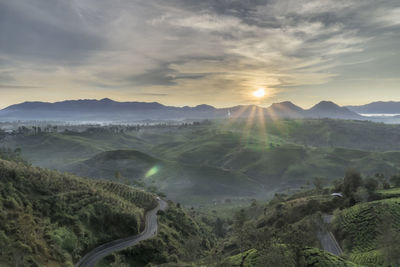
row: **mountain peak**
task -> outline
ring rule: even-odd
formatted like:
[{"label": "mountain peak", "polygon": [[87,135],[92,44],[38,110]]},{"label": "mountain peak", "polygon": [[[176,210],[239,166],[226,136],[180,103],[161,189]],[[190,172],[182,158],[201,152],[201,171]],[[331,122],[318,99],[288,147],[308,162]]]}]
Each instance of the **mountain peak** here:
[{"label": "mountain peak", "polygon": [[361,117],[357,114],[351,111],[345,107],[342,107],[331,101],[322,101],[317,104],[307,111],[310,116],[315,117],[319,117],[340,118],[358,118]]},{"label": "mountain peak", "polygon": [[204,104],[200,104],[202,105],[198,105],[194,107],[194,109],[202,111],[211,111],[215,110],[215,107],[214,107],[210,105]]},{"label": "mountain peak", "polygon": [[314,108],[340,108],[340,106],[335,103],[331,101],[322,101],[320,102],[313,107]]},{"label": "mountain peak", "polygon": [[101,102],[116,102],[112,100],[113,99],[108,98],[104,98],[99,101]]},{"label": "mountain peak", "polygon": [[303,110],[302,108],[294,104],[290,101],[284,101],[282,102],[274,103],[269,107],[275,109],[275,108],[282,109],[289,109],[298,111]]}]

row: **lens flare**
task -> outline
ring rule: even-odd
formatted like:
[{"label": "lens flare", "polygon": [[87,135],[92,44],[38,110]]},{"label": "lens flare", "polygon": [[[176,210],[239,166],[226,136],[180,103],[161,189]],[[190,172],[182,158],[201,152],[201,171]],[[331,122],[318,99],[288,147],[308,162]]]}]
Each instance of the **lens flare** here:
[{"label": "lens flare", "polygon": [[146,172],[145,177],[146,178],[150,177],[156,174],[156,172],[157,174],[159,170],[159,166],[156,165],[154,166]]}]

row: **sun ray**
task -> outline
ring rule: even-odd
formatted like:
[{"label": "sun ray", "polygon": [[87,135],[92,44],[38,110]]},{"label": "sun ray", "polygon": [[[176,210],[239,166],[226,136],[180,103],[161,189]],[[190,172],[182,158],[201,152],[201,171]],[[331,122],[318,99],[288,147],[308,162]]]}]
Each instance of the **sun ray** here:
[{"label": "sun ray", "polygon": [[254,120],[257,107],[253,105],[251,108],[250,113],[247,118],[246,121],[245,127],[243,128],[242,137],[242,142],[245,144],[247,144],[250,133],[251,128],[254,126],[253,123]]}]

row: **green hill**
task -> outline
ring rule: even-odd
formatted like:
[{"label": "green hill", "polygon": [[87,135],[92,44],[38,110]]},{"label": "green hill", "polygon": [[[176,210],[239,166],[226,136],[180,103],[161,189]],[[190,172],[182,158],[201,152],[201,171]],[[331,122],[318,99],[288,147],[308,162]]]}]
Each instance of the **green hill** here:
[{"label": "green hill", "polygon": [[79,175],[95,178],[103,178],[111,180],[115,180],[116,173],[121,176],[121,181],[130,182],[139,182],[147,184],[148,186],[155,185],[162,191],[166,193],[168,197],[176,201],[187,203],[197,203],[203,201],[207,197],[209,202],[213,199],[231,198],[240,197],[248,197],[256,195],[261,192],[257,183],[239,172],[231,171],[216,167],[204,165],[187,164],[160,160],[139,151],[133,150],[119,150],[103,152],[83,162],[70,166],[68,170]]},{"label": "green hill", "polygon": [[114,179],[116,173],[131,181],[142,179],[149,185],[154,185],[169,194],[172,199],[182,202],[188,202],[188,196],[192,202],[238,197],[249,197],[266,198],[275,192],[309,185],[315,177],[323,177],[326,183],[341,177],[348,168],[358,169],[365,177],[381,173],[387,178],[400,172],[400,161],[398,126],[381,124],[369,122],[322,119],[309,120],[284,120],[257,122],[241,121],[215,121],[211,123],[185,126],[154,126],[142,127],[138,130],[115,131],[106,127],[78,132],[27,134],[18,134],[5,140],[1,146],[22,149],[22,157],[37,166],[72,172],[81,175],[96,178]]},{"label": "green hill", "polygon": [[[355,262],[367,266],[381,266],[385,265],[383,249],[387,249],[386,246],[391,246],[390,242],[385,244],[383,239],[389,229],[393,227],[394,233],[400,232],[400,198],[393,198],[358,204],[340,212],[336,216],[334,224],[336,235],[340,240],[342,245],[349,254],[350,259]],[[400,233],[396,235],[400,239]],[[389,192],[394,190],[388,190]],[[394,241],[399,242],[400,240]]]},{"label": "green hill", "polygon": [[22,156],[31,163],[42,167],[63,170],[69,165],[89,158],[103,151],[131,148],[142,148],[146,146],[144,141],[134,136],[122,133],[117,134],[109,132],[75,132],[53,133],[45,133],[43,132],[39,134],[17,135],[2,146],[14,148],[22,148]]},{"label": "green hill", "polygon": [[[156,206],[155,195],[118,183],[86,179],[71,175],[34,167],[22,163],[0,160],[0,266],[73,266],[85,253],[102,244],[113,240],[137,234],[144,229],[144,212]],[[192,219],[184,212],[170,203],[170,208],[160,215],[161,226],[160,235],[140,245],[139,250],[151,251],[151,255],[145,253],[135,257],[136,261],[165,263],[171,261],[176,261],[181,257],[184,250],[186,239],[194,236],[206,245],[198,251],[206,249],[213,235],[207,233],[203,226]],[[153,247],[160,242],[164,242],[162,246]]]},{"label": "green hill", "polygon": [[160,161],[144,153],[134,150],[115,150],[113,151],[108,151],[102,152],[94,156],[89,159],[75,164],[68,167],[69,170],[79,175],[97,178],[114,179],[116,172],[120,172],[121,175],[130,179],[139,179],[145,177],[147,171],[160,162]]}]

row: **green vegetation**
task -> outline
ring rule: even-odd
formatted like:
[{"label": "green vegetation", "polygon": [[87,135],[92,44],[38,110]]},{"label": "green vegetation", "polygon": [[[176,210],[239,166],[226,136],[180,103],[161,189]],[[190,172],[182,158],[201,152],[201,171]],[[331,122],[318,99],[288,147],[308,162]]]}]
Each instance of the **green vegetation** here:
[{"label": "green vegetation", "polygon": [[[335,218],[334,227],[336,235],[341,241],[342,246],[349,254],[350,259],[357,263],[368,266],[373,266],[384,265],[386,261],[384,255],[384,250],[397,247],[398,251],[400,250],[398,243],[400,236],[400,198],[392,198],[365,203],[361,203],[337,213]],[[396,238],[394,243],[387,240],[387,237]],[[391,234],[387,235],[387,231],[395,231]]]},{"label": "green vegetation", "polygon": [[[87,252],[101,244],[120,238],[137,234],[144,229],[144,212],[155,207],[156,203],[154,195],[123,184],[113,182],[87,179],[30,166],[23,162],[18,162],[18,156],[10,152],[6,157],[13,157],[17,161],[0,161],[0,266],[71,266],[81,258]],[[181,209],[170,203],[170,208],[166,211],[160,213],[160,230],[158,236],[124,252],[124,259],[142,263],[153,262],[157,263],[176,262],[188,259],[189,255],[193,255],[192,249],[197,249],[198,257],[204,256],[204,252],[212,246],[213,236],[202,224],[195,221]],[[111,257],[111,262],[116,260]]]},{"label": "green vegetation", "polygon": [[[154,206],[154,195],[138,188],[165,193],[168,198],[180,203],[169,203],[169,209],[159,213],[160,226],[158,235],[135,246],[104,258],[98,266],[314,266],[399,266],[400,245],[400,175],[398,137],[398,126],[352,121],[328,120],[294,120],[264,121],[265,125],[239,120],[176,126],[108,127],[87,129],[81,132],[48,130],[44,132],[22,130],[12,135],[4,134],[3,143],[5,147],[0,152],[0,178],[0,247],[0,265],[72,265],[86,252],[104,242],[135,234],[143,229],[144,212]],[[344,252],[340,257],[324,251],[321,236],[329,231],[333,232]],[[87,179],[34,167],[24,161],[31,161],[36,165],[50,167],[97,179]]]},{"label": "green vegetation", "polygon": [[124,263],[128,263],[132,266],[148,266],[148,264],[171,264],[171,266],[184,266],[207,255],[207,253],[214,245],[215,240],[214,236],[204,224],[195,220],[186,212],[182,209],[177,207],[172,203],[170,203],[168,210],[159,214],[159,219],[160,227],[158,235],[152,239],[146,240],[133,247],[114,254],[101,261],[97,266],[109,266],[112,264],[117,264],[122,258]]},{"label": "green vegetation", "polygon": [[221,201],[237,198],[249,198],[268,199],[274,192],[303,186],[310,187],[316,178],[322,178],[325,184],[342,176],[347,169],[352,168],[359,170],[363,176],[373,176],[377,173],[390,177],[400,172],[400,152],[396,152],[398,141],[398,126],[367,122],[324,119],[306,120],[249,121],[244,120],[207,122],[190,125],[171,126],[163,125],[134,127],[128,126],[115,126],[91,128],[77,132],[70,130],[64,132],[21,130],[3,140],[2,145],[13,149],[21,148],[23,158],[35,165],[69,172],[93,178],[103,178],[133,184],[157,188],[165,193],[173,200],[187,204]]},{"label": "green vegetation", "polygon": [[55,262],[63,263],[67,266],[78,260],[87,251],[102,243],[122,237],[139,233],[144,226],[143,221],[144,211],[154,207],[155,201],[153,195],[125,186],[112,183],[88,180],[69,175],[32,167],[22,163],[0,160],[0,207],[1,211],[0,228],[1,238],[0,263],[13,266],[40,265],[47,265]]}]

